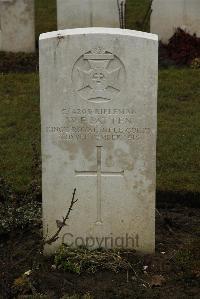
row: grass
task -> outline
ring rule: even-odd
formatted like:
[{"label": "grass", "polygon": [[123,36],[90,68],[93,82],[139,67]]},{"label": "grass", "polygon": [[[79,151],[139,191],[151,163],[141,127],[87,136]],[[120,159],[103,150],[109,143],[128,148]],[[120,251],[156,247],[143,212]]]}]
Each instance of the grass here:
[{"label": "grass", "polygon": [[184,69],[177,69],[174,68],[166,70],[161,70],[159,80],[158,113],[158,138],[157,161],[157,185],[159,190],[169,191],[200,192],[200,187],[199,183],[200,163],[199,157],[200,153],[200,137],[199,133],[200,129],[200,85],[199,87],[200,74],[200,70]]},{"label": "grass", "polygon": [[[68,271],[75,274],[88,273],[93,274],[99,271],[105,271],[107,270],[116,273],[120,271],[127,271],[132,269],[131,265],[125,257],[127,255],[131,253],[134,254],[134,252],[129,250],[118,250],[120,249],[112,250],[101,250],[103,249],[90,250],[86,248],[80,248],[82,247],[76,249],[72,248],[63,245],[56,251],[54,262],[56,267],[61,270]],[[135,256],[136,263],[139,260],[137,256]]]},{"label": "grass", "polygon": [[[199,85],[200,77],[200,70],[168,68],[160,70],[159,77],[158,122],[157,174],[157,189],[162,191],[181,192],[200,192],[199,176],[200,166],[199,158],[200,144],[200,137],[199,133],[200,129],[200,89]],[[35,177],[36,169],[35,171],[34,153],[39,159],[40,145],[40,126],[39,103],[39,82],[38,73],[24,74],[0,74],[0,148],[1,152],[0,161],[0,175],[18,191],[26,191],[28,186]],[[36,33],[37,37],[42,32],[56,30],[56,0],[36,0]],[[141,29],[141,24],[148,8],[149,0],[127,0],[127,27],[133,29]],[[40,181],[40,175],[36,178]]]},{"label": "grass", "polygon": [[1,174],[9,184],[13,185],[15,190],[25,190],[27,186],[33,179],[35,170],[33,170],[34,164],[34,156],[35,146],[39,153],[40,142],[40,127],[39,104],[39,93],[38,74],[14,74],[0,75],[0,148],[1,152],[0,161],[0,172]]}]

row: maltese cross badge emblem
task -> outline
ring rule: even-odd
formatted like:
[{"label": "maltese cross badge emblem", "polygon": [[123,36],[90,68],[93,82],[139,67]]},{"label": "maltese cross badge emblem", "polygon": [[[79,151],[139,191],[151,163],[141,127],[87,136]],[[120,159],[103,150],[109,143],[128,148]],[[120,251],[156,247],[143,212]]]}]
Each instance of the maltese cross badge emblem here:
[{"label": "maltese cross badge emblem", "polygon": [[112,100],[115,96],[119,94],[122,88],[124,81],[125,74],[124,67],[120,59],[113,54],[102,49],[99,47],[81,56],[75,64],[73,69],[72,76],[73,84],[74,82],[76,92],[84,99],[89,101],[98,103],[102,102],[106,102]]}]

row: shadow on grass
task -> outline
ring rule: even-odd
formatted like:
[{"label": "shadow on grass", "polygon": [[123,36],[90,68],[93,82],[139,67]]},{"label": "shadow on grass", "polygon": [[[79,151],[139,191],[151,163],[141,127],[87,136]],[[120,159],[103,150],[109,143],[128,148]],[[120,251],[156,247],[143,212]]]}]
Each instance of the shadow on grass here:
[{"label": "shadow on grass", "polygon": [[178,192],[170,191],[165,191],[157,190],[156,194],[157,204],[157,208],[162,208],[171,207],[174,205],[180,204],[180,205],[188,207],[200,208],[200,193],[198,192],[184,192],[176,191]]}]

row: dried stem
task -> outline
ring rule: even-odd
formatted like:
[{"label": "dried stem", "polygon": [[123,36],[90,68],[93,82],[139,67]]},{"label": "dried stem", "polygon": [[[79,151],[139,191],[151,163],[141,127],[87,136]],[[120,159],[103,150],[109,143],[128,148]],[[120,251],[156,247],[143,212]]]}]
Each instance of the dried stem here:
[{"label": "dried stem", "polygon": [[76,187],[73,192],[72,198],[71,201],[70,206],[66,215],[63,219],[63,221],[59,221],[59,225],[57,220],[57,223],[58,229],[54,235],[48,239],[46,240],[44,240],[44,244],[46,244],[50,245],[55,242],[56,242],[59,237],[59,235],[63,227],[66,226],[66,222],[69,218],[69,216],[75,203],[79,200],[77,199],[75,199],[76,189]]}]

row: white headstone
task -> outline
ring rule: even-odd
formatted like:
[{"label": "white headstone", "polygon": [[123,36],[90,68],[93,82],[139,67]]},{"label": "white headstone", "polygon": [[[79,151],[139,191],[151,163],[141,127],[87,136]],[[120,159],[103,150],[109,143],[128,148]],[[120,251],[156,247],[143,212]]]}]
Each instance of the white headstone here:
[{"label": "white headstone", "polygon": [[116,28],[124,27],[125,23],[124,19],[125,15],[125,0],[57,0],[57,19],[58,29],[80,28],[85,27],[118,27]]},{"label": "white headstone", "polygon": [[34,0],[0,0],[0,51],[17,52],[35,52],[35,39],[34,16]]},{"label": "white headstone", "polygon": [[151,32],[158,34],[159,38],[162,42],[167,43],[173,35],[177,28],[180,28],[192,34],[196,33],[200,37],[200,0],[154,0],[152,5],[151,26]]},{"label": "white headstone", "polygon": [[40,72],[42,140],[43,182],[43,207],[44,235],[52,236],[57,229],[56,221],[64,217],[69,207],[73,189],[77,188],[78,201],[72,211],[67,226],[63,228],[59,240],[51,246],[46,247],[46,254],[54,251],[62,241],[69,245],[76,246],[85,244],[90,247],[129,247],[144,252],[153,252],[155,239],[155,193],[156,159],[157,99],[158,45],[157,36],[151,34],[127,30],[103,28],[89,28],[58,31],[40,35]]}]

